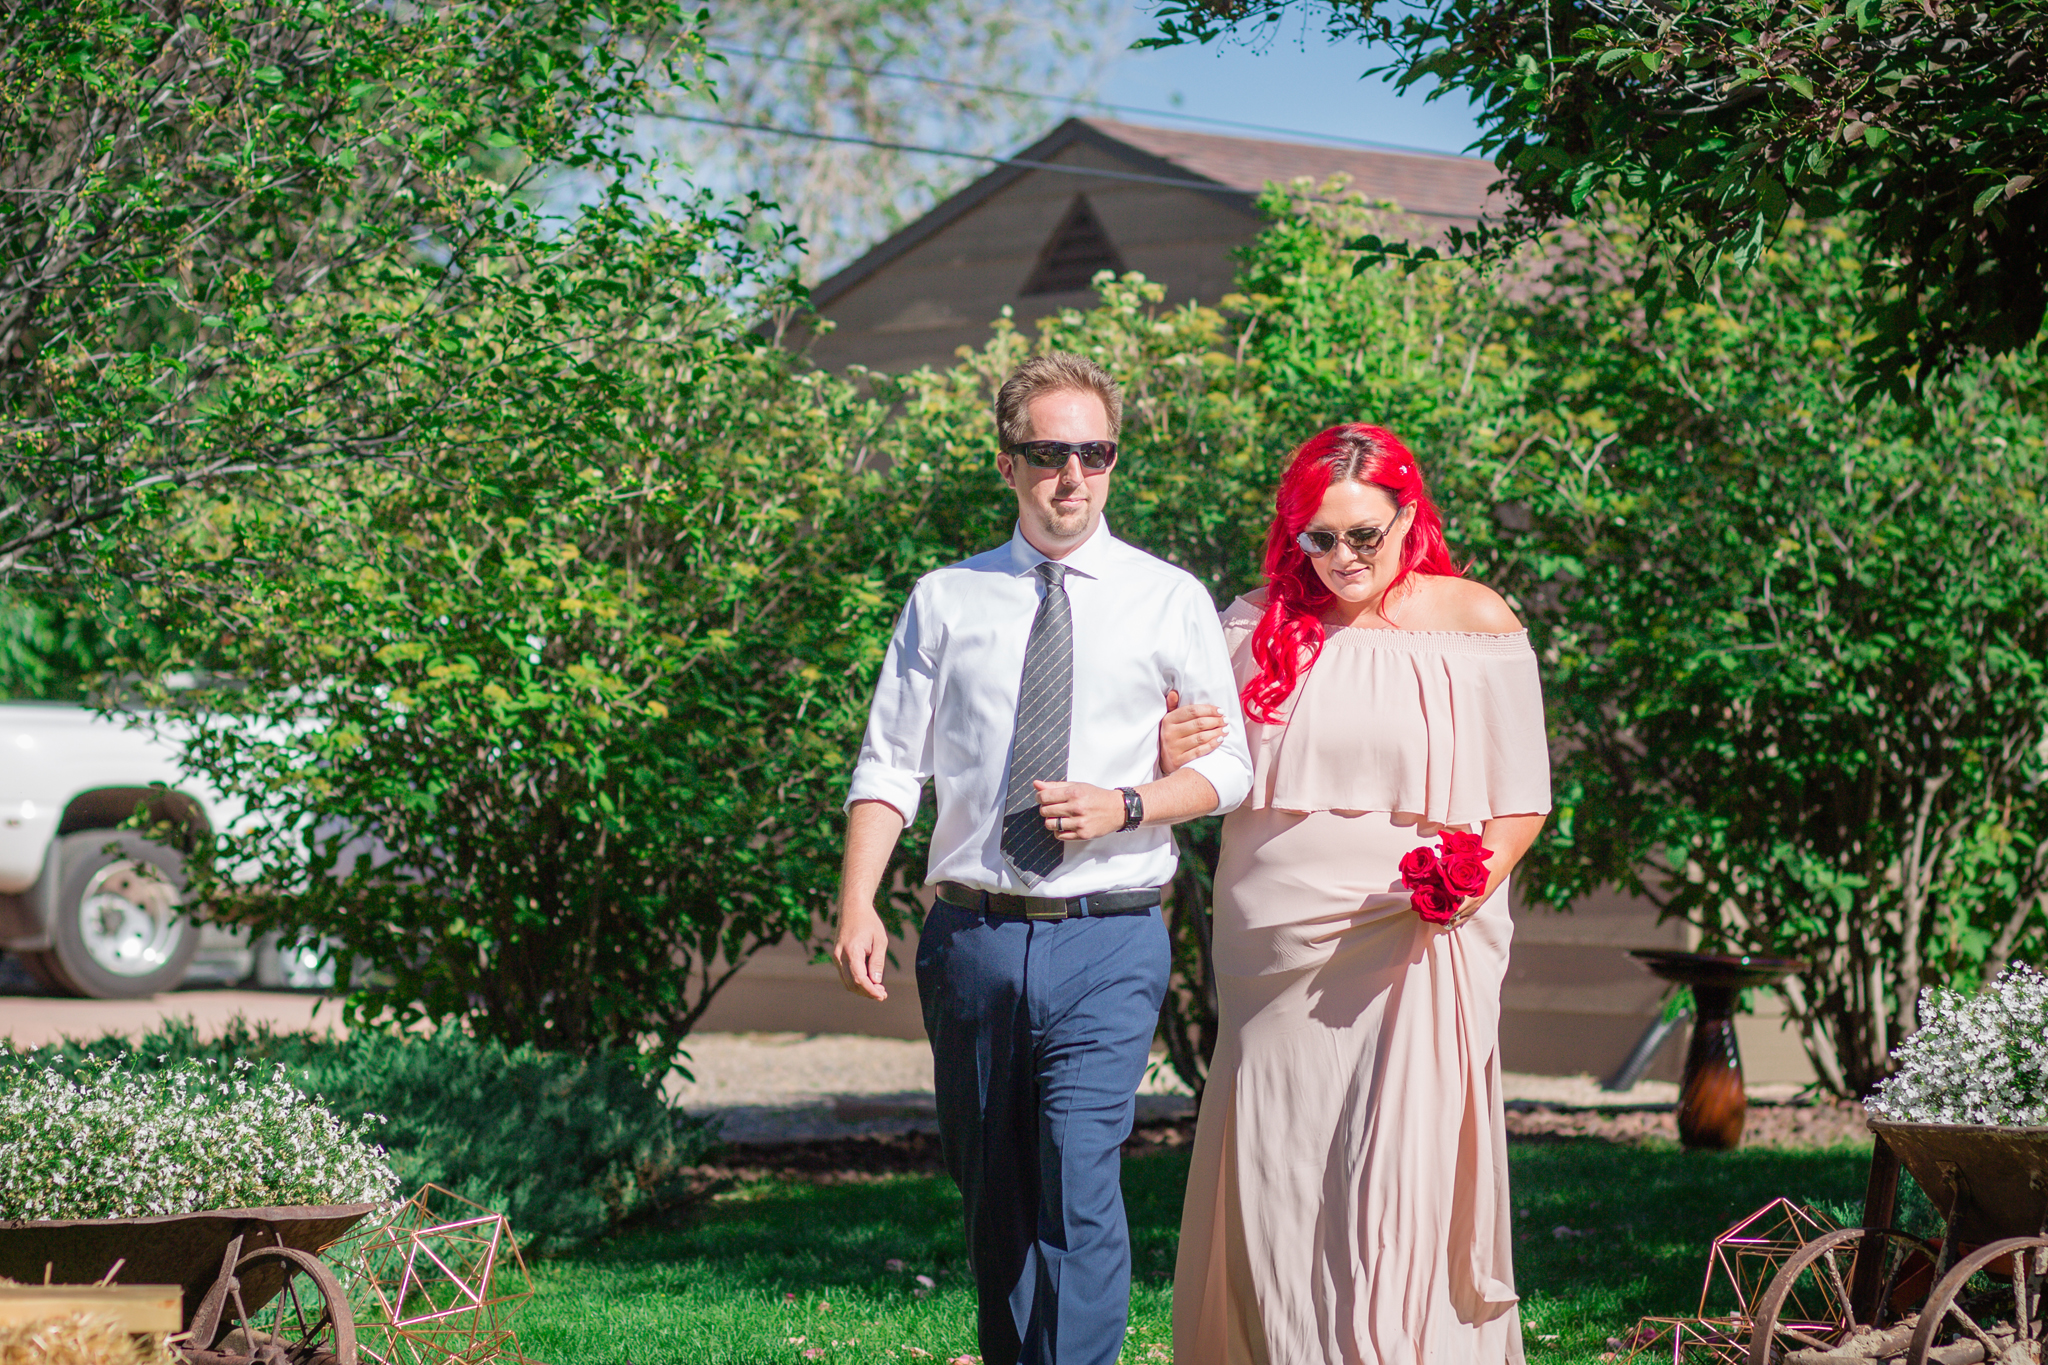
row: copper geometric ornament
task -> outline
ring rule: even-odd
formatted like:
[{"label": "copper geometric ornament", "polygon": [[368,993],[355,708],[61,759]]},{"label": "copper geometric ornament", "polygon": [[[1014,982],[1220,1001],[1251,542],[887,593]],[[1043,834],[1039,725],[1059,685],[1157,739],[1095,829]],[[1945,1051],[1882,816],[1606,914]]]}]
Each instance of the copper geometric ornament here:
[{"label": "copper geometric ornament", "polygon": [[[1788,1199],[1778,1198],[1727,1228],[1712,1240],[1697,1316],[1690,1318],[1650,1317],[1642,1319],[1627,1337],[1609,1342],[1613,1349],[1601,1359],[1622,1362],[1668,1362],[1673,1365],[1745,1365],[1749,1358],[1752,1322],[1765,1292],[1780,1268],[1808,1243],[1834,1230],[1833,1222]],[[1823,1323],[1847,1305],[1788,1303],[1785,1309],[1794,1316],[1808,1315]],[[1707,1309],[1718,1288],[1734,1298],[1733,1311],[1709,1316]]]},{"label": "copper geometric ornament", "polygon": [[1730,1319],[1644,1317],[1624,1340],[1609,1343],[1622,1349],[1600,1357],[1650,1365],[1748,1365],[1749,1344],[1740,1327]]},{"label": "copper geometric ornament", "polygon": [[[1752,1319],[1765,1291],[1782,1265],[1808,1243],[1836,1229],[1833,1221],[1781,1196],[1713,1238],[1698,1314],[1704,1319],[1718,1277],[1734,1299],[1733,1317],[1745,1323]],[[1838,1307],[1815,1305],[1811,1311],[1823,1313]]]},{"label": "copper geometric ornament", "polygon": [[366,1365],[483,1365],[487,1362],[522,1360],[510,1320],[532,1294],[532,1281],[505,1217],[430,1183],[388,1219],[326,1254],[344,1266],[355,1311],[360,1355]]}]

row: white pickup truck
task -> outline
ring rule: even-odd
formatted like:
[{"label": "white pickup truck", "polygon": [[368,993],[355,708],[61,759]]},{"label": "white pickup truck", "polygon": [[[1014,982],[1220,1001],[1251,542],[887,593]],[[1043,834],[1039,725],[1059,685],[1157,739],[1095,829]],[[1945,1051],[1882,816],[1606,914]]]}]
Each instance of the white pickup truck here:
[{"label": "white pickup truck", "polygon": [[245,936],[196,923],[182,904],[184,849],[118,828],[139,810],[203,839],[240,814],[211,787],[182,771],[175,745],[149,732],[79,706],[43,703],[0,703],[0,948],[14,954],[40,983],[61,993],[100,998],[136,997],[174,988],[197,968],[218,981],[254,976],[264,985],[302,985],[300,963],[281,963],[273,942],[252,948]]}]

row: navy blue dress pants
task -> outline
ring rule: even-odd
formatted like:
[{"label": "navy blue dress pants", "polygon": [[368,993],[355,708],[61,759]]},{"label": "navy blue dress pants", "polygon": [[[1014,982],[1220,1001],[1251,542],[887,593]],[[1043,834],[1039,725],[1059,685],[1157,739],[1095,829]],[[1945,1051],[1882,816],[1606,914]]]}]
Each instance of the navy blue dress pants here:
[{"label": "navy blue dress pants", "polygon": [[986,917],[939,901],[926,919],[915,962],[923,1012],[934,1053],[938,1117],[945,1160],[963,1198],[966,1240],[978,1293],[980,1354],[987,1365],[1113,1365],[1120,1353],[1129,1313],[1130,1241],[1120,1185],[1120,1146],[1129,1135],[1167,980],[1171,953],[1159,912],[1057,921],[1024,921]]}]

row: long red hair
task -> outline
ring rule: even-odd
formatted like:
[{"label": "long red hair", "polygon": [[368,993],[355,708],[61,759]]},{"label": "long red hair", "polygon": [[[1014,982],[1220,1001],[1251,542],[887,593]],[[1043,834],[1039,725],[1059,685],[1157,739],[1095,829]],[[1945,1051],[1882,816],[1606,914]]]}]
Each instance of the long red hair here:
[{"label": "long red hair", "polygon": [[1416,509],[1404,541],[1398,571],[1388,587],[1389,594],[1412,572],[1457,576],[1460,572],[1444,539],[1442,517],[1429,497],[1418,463],[1398,438],[1382,427],[1350,422],[1323,430],[1296,450],[1277,491],[1275,515],[1269,529],[1263,563],[1269,599],[1253,637],[1253,657],[1260,671],[1244,685],[1240,698],[1248,719],[1268,724],[1279,721],[1278,708],[1293,694],[1302,673],[1318,659],[1325,637],[1320,612],[1334,598],[1295,539],[1314,517],[1331,485],[1342,481],[1375,485],[1389,492],[1399,509]]}]

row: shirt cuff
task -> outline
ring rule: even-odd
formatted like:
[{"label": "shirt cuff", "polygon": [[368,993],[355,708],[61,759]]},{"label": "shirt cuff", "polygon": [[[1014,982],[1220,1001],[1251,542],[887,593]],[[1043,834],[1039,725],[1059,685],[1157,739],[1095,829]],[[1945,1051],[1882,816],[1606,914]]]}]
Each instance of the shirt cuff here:
[{"label": "shirt cuff", "polygon": [[919,807],[923,782],[918,774],[890,767],[882,763],[870,760],[857,765],[851,781],[845,807],[864,800],[880,800],[894,807],[902,817],[906,826],[913,823]]},{"label": "shirt cuff", "polygon": [[1252,773],[1245,763],[1226,746],[1188,762],[1184,767],[1200,773],[1217,792],[1218,802],[1214,814],[1228,814],[1242,804],[1251,791]]}]

